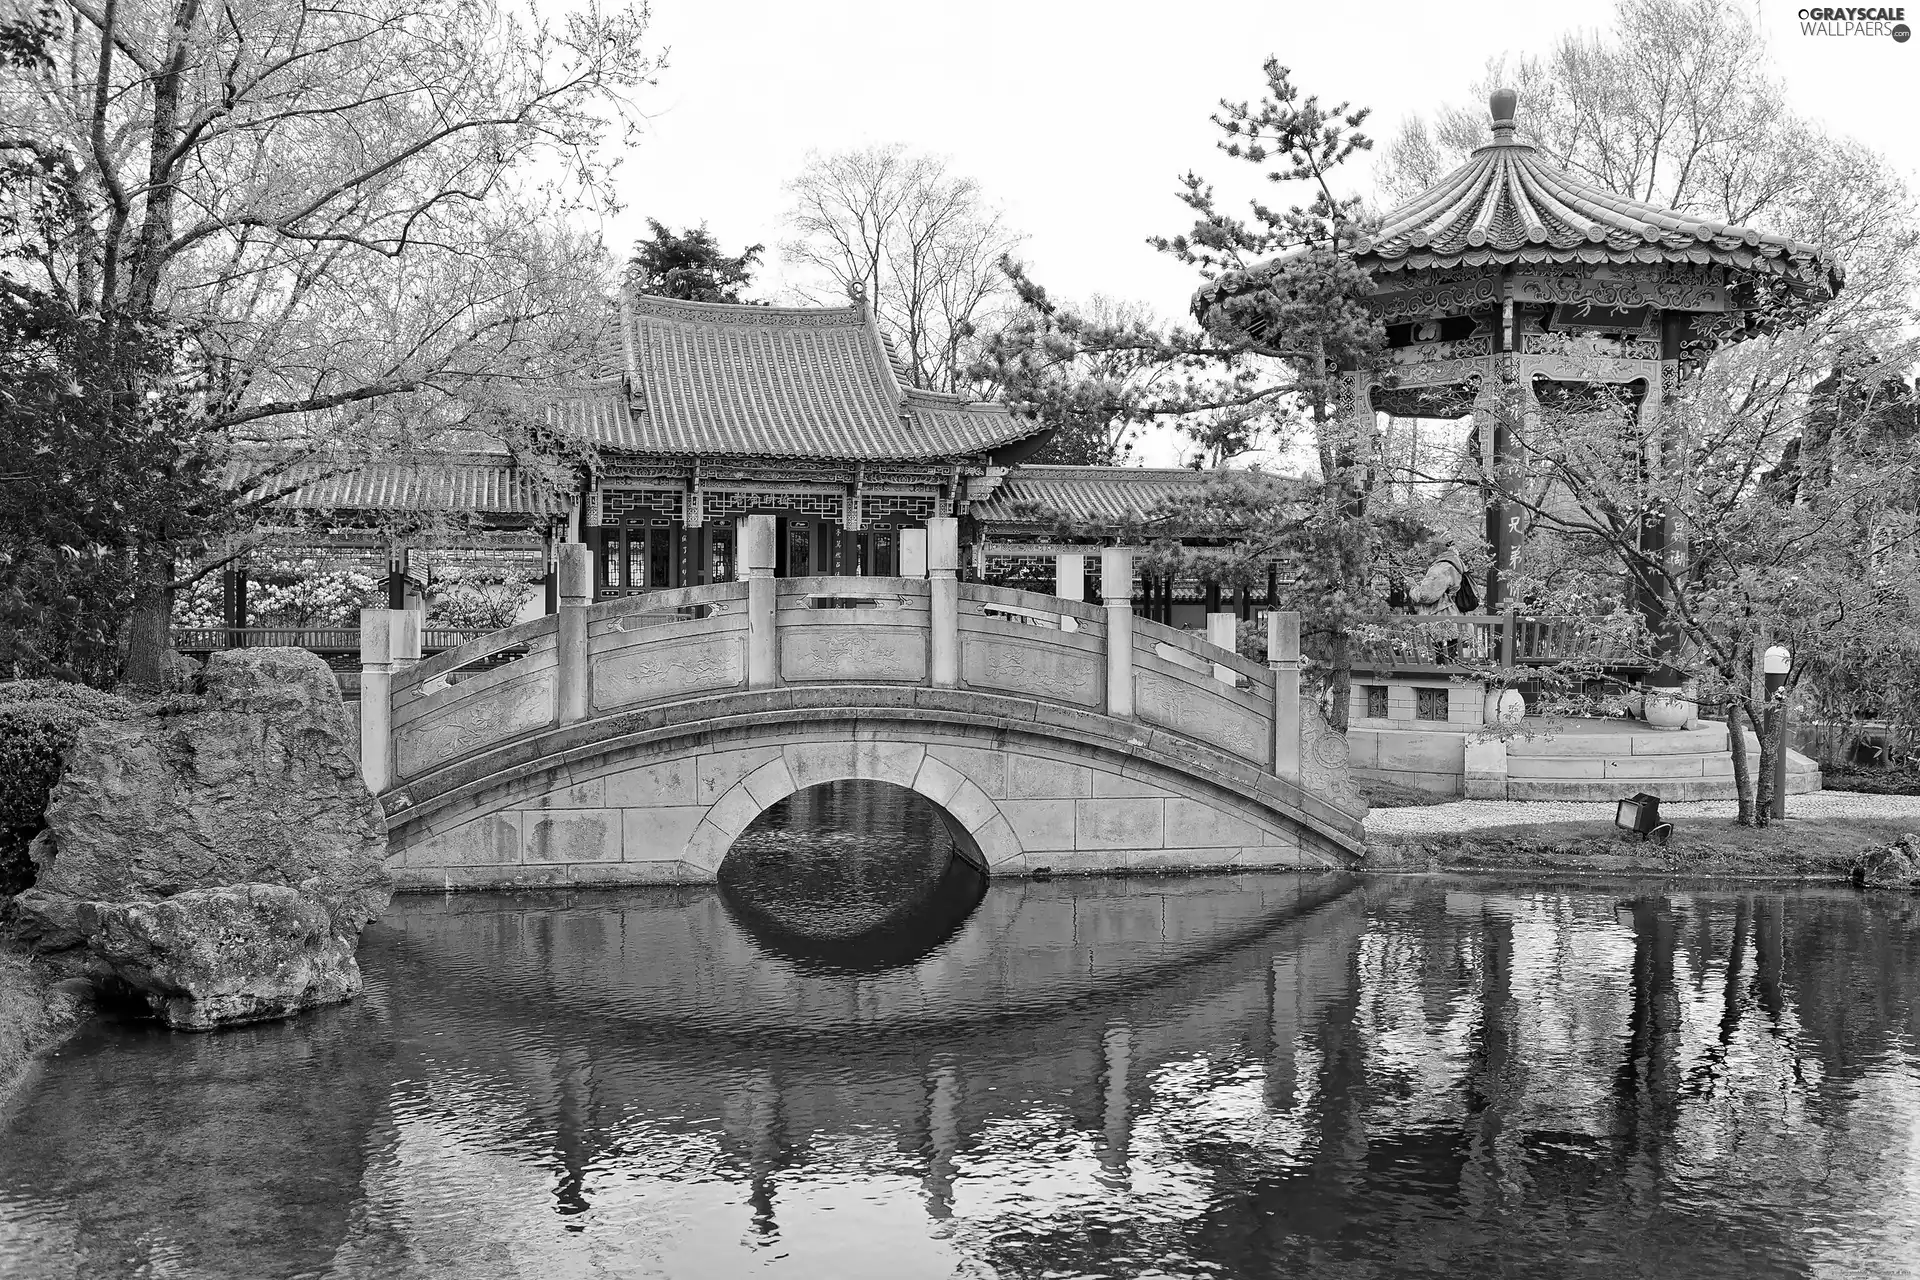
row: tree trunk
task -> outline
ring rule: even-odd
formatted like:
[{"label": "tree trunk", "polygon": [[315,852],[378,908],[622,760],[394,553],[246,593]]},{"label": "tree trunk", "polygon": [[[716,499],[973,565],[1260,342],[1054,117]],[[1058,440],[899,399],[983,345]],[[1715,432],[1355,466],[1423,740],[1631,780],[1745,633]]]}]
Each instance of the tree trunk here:
[{"label": "tree trunk", "polygon": [[1330,641],[1332,706],[1329,722],[1333,729],[1344,735],[1348,729],[1350,717],[1352,667],[1350,638],[1344,631],[1334,633]]},{"label": "tree trunk", "polygon": [[138,582],[130,613],[127,661],[120,681],[123,688],[137,693],[158,694],[163,690],[167,655],[170,649],[170,623],[172,608],[172,565],[163,558],[148,554],[140,556]]},{"label": "tree trunk", "polygon": [[1781,719],[1779,699],[1768,699],[1755,727],[1760,746],[1755,783],[1756,803],[1756,826],[1769,826],[1775,791],[1775,767],[1781,745],[1779,741],[1779,730]]},{"label": "tree trunk", "polygon": [[1749,784],[1751,773],[1741,716],[1746,712],[1746,699],[1736,696],[1729,701],[1728,716],[1729,743],[1738,808],[1738,823],[1744,826],[1754,826],[1753,799]]}]

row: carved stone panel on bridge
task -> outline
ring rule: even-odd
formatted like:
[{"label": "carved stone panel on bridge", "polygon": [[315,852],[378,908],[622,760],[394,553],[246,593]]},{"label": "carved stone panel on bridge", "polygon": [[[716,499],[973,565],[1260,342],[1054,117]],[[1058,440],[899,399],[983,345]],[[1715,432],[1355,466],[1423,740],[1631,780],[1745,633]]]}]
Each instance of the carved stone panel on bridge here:
[{"label": "carved stone panel on bridge", "polygon": [[967,685],[1097,708],[1104,692],[1105,667],[1095,656],[1062,646],[1041,647],[1016,640],[969,636],[964,641],[962,673]]},{"label": "carved stone panel on bridge", "polygon": [[1150,671],[1136,671],[1136,707],[1142,718],[1263,765],[1270,759],[1269,725],[1263,718],[1225,698],[1211,695],[1179,679]]},{"label": "carved stone panel on bridge", "polygon": [[1328,724],[1317,707],[1303,701],[1301,709],[1300,734],[1301,784],[1307,792],[1353,812],[1365,812],[1366,804],[1351,775],[1348,740]]},{"label": "carved stone panel on bridge", "polygon": [[927,677],[927,638],[923,630],[855,624],[797,627],[780,631],[780,676],[787,681],[808,682],[924,682]]},{"label": "carved stone panel on bridge", "polygon": [[554,673],[550,670],[493,688],[447,710],[427,716],[394,732],[396,766],[401,776],[411,776],[440,763],[550,724],[554,701]]},{"label": "carved stone panel on bridge", "polygon": [[642,702],[671,701],[701,693],[741,687],[746,683],[744,637],[735,634],[691,636],[677,641],[662,641],[620,650],[592,662],[592,700],[596,710],[607,710]]}]

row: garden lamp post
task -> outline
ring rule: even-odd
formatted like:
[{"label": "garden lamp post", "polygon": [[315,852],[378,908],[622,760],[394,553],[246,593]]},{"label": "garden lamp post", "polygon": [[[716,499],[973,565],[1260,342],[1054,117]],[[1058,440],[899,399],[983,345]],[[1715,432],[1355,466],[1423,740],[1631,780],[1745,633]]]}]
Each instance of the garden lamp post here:
[{"label": "garden lamp post", "polygon": [[1779,697],[1791,667],[1791,653],[1785,646],[1773,645],[1766,650],[1763,658],[1764,692],[1770,706],[1778,697],[1779,702],[1773,713],[1779,717],[1779,748],[1772,762],[1772,793],[1768,816],[1779,818],[1786,817],[1786,794],[1788,737],[1787,710],[1785,699]]}]

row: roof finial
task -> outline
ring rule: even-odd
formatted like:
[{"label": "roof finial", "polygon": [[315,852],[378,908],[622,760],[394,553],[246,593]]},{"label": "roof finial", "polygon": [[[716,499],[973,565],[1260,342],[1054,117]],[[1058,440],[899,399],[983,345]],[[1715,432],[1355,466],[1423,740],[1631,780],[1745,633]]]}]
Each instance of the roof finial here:
[{"label": "roof finial", "polygon": [[1490,95],[1490,107],[1494,137],[1497,142],[1511,141],[1515,132],[1515,120],[1517,101],[1517,92],[1509,88],[1498,88]]}]

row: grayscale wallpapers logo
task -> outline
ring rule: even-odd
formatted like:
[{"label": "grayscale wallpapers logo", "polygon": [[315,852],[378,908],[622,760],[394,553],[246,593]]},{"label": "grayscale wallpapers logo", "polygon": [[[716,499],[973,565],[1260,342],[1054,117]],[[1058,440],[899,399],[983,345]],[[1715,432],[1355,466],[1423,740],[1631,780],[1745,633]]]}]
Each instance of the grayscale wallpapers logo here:
[{"label": "grayscale wallpapers logo", "polygon": [[1903,7],[1813,7],[1799,9],[1797,15],[1803,35],[1841,37],[1859,36],[1874,37],[1890,36],[1897,43],[1904,43],[1910,39],[1911,33]]}]

